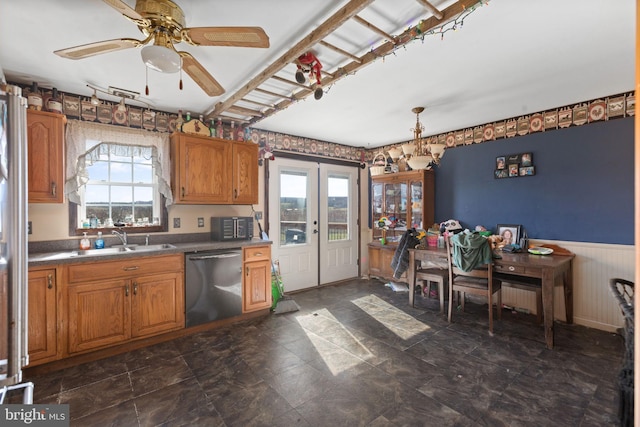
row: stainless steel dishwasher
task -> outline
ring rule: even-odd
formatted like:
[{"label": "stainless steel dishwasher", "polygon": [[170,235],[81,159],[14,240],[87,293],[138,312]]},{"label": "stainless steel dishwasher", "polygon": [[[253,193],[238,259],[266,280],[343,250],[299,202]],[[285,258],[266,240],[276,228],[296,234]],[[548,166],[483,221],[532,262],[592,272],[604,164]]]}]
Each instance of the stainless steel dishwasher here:
[{"label": "stainless steel dishwasher", "polygon": [[238,250],[217,250],[185,254],[185,289],[186,323],[187,327],[240,315],[242,311],[242,252]]}]

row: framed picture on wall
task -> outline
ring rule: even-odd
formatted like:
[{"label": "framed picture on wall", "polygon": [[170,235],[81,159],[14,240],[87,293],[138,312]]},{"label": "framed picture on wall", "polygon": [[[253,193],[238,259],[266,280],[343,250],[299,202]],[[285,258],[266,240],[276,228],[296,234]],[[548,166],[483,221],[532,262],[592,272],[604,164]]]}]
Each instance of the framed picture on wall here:
[{"label": "framed picture on wall", "polygon": [[494,172],[494,178],[499,179],[506,178],[509,176],[506,168],[504,169],[496,169]]},{"label": "framed picture on wall", "polygon": [[509,164],[508,169],[508,173],[510,177],[517,177],[518,175],[518,171],[519,169],[518,164]]},{"label": "framed picture on wall", "polygon": [[521,225],[517,224],[498,224],[496,230],[496,234],[502,236],[503,240],[505,244],[518,244],[520,239],[521,229]]},{"label": "framed picture on wall", "polygon": [[527,167],[532,166],[532,153],[522,153],[521,156],[521,166],[523,167]]},{"label": "framed picture on wall", "polygon": [[531,176],[535,175],[535,166],[528,166],[524,167],[520,167],[519,171],[519,175],[522,176]]},{"label": "framed picture on wall", "polygon": [[506,161],[505,156],[500,156],[496,158],[496,169],[505,169],[506,167]]}]

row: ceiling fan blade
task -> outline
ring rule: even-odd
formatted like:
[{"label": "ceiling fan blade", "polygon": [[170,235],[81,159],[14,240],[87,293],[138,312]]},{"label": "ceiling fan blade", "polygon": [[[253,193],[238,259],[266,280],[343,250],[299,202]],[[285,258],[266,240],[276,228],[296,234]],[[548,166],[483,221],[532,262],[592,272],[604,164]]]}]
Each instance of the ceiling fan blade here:
[{"label": "ceiling fan blade", "polygon": [[107,4],[137,24],[146,27],[150,25],[150,21],[143,17],[135,10],[129,6],[121,0],[102,0]]},{"label": "ceiling fan blade", "polygon": [[192,55],[184,51],[179,52],[182,59],[182,68],[203,90],[207,94],[212,97],[222,95],[225,91],[224,89],[211,75]]},{"label": "ceiling fan blade", "polygon": [[68,48],[55,51],[53,52],[57,55],[65,58],[77,60],[100,54],[112,52],[125,49],[139,47],[144,43],[135,39],[123,38],[119,39],[107,40]]},{"label": "ceiling fan blade", "polygon": [[184,28],[181,33],[184,41],[192,44],[206,46],[252,47],[261,48],[266,48],[270,45],[268,36],[261,27],[195,27],[193,28]]}]

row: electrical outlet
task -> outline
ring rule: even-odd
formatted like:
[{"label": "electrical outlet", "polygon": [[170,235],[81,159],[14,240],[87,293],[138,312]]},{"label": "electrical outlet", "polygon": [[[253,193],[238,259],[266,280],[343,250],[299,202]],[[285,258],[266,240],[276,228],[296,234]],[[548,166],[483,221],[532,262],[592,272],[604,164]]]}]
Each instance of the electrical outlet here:
[{"label": "electrical outlet", "polygon": [[255,211],[255,216],[256,220],[262,220],[262,211],[257,211],[256,213]]},{"label": "electrical outlet", "polygon": [[173,223],[173,228],[180,228],[181,224],[180,218],[174,218]]},{"label": "electrical outlet", "polygon": [[204,227],[204,218],[200,217],[197,219],[198,223],[198,227],[200,228]]},{"label": "electrical outlet", "polygon": [[28,234],[31,235],[32,233],[32,222],[30,221],[28,221]]}]

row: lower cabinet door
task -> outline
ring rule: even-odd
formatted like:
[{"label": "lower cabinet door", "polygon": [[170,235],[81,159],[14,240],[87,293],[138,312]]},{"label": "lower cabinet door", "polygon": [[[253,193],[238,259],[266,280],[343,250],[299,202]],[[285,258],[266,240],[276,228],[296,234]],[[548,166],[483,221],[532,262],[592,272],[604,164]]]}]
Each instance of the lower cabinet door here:
[{"label": "lower cabinet door", "polygon": [[47,362],[55,359],[57,354],[57,333],[56,274],[56,269],[47,269],[45,270],[29,270],[28,281],[28,342],[29,366]]},{"label": "lower cabinet door", "polygon": [[271,307],[271,304],[271,264],[269,260],[245,262],[243,299],[243,312],[249,312]]},{"label": "lower cabinet door", "polygon": [[185,323],[184,314],[185,307],[184,298],[183,273],[167,273],[132,279],[132,297],[131,301],[132,307],[132,324],[131,331],[134,338],[183,328]]},{"label": "lower cabinet door", "polygon": [[67,289],[68,305],[68,350],[70,354],[103,347],[120,343],[129,339],[131,335],[131,322],[130,318],[132,291],[131,280],[119,280],[95,282],[88,284],[69,285]]}]

